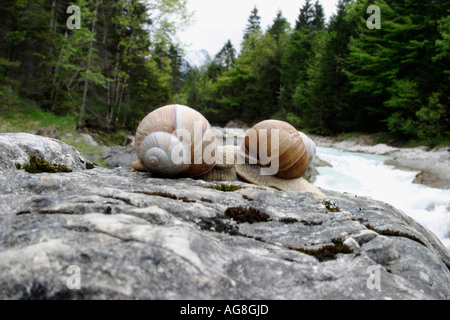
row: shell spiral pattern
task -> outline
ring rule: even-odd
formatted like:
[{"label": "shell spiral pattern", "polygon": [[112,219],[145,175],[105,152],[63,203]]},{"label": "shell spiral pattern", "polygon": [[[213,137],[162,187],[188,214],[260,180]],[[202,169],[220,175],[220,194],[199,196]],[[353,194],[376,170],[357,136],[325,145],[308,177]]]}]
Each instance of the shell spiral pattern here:
[{"label": "shell spiral pattern", "polygon": [[[304,139],[294,127],[287,122],[276,120],[266,120],[257,124],[248,132],[242,145],[242,149],[247,159],[257,159],[257,163],[262,167],[273,166],[273,161],[277,161],[277,170],[274,176],[284,179],[293,179],[301,177],[307,170],[309,163],[309,153],[305,144]],[[311,146],[311,152],[315,152],[315,147]]]},{"label": "shell spiral pattern", "polygon": [[178,105],[169,105],[157,109],[148,114],[141,122],[136,131],[136,153],[139,161],[146,170],[152,173],[167,176],[177,176],[194,177],[207,173],[214,167],[216,158],[216,146],[215,137],[208,121],[198,112],[186,106]]}]

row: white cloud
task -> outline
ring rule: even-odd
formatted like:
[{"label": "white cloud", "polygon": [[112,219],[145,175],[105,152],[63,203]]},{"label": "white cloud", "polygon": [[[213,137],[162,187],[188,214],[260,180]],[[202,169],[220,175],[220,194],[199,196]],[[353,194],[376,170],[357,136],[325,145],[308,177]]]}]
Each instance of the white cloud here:
[{"label": "white cloud", "polygon": [[[197,50],[206,49],[212,57],[219,51],[227,40],[231,40],[236,49],[239,49],[248,18],[255,5],[261,18],[261,24],[264,30],[272,23],[279,8],[291,24],[291,26],[295,26],[295,21],[298,17],[300,9],[303,5],[305,0],[238,0],[188,0],[188,7],[191,11],[195,11],[194,15],[196,22],[185,31],[179,33],[179,38],[183,43],[188,45],[187,49]],[[336,5],[338,0],[319,0],[324,9],[327,19],[336,11]]]}]

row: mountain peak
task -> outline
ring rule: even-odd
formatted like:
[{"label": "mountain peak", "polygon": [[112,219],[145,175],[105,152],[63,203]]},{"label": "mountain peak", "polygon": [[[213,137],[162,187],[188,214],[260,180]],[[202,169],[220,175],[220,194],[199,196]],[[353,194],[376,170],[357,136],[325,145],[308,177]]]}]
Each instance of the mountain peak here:
[{"label": "mountain peak", "polygon": [[207,50],[203,49],[199,50],[186,50],[183,58],[184,62],[183,63],[183,67],[188,68],[188,66],[192,67],[196,67],[198,68],[202,66],[211,61],[211,58]]}]

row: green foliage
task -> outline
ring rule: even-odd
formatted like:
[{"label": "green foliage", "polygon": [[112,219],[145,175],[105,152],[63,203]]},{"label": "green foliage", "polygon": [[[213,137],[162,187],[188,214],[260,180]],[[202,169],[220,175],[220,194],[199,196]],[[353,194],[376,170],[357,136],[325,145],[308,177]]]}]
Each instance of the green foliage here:
[{"label": "green foliage", "polygon": [[300,13],[298,18],[296,21],[296,25],[294,29],[298,31],[303,29],[310,28],[312,24],[312,22],[314,18],[314,8],[312,4],[311,5],[311,0],[306,0],[304,6],[300,9]]},{"label": "green foliage", "polygon": [[[176,31],[190,22],[192,15],[187,9],[186,0],[158,0],[154,1],[132,0],[105,1],[97,0],[56,1],[38,0],[7,1],[0,9],[2,24],[0,28],[0,36],[5,42],[0,48],[0,98],[2,105],[11,104],[11,92],[17,92],[20,96],[34,100],[45,109],[57,114],[75,116],[79,125],[114,131],[121,128],[131,128],[149,111],[168,102],[173,94],[181,89],[181,53],[176,37]],[[70,30],[66,27],[67,7],[73,4],[81,9],[81,29]]]},{"label": "green foliage", "polygon": [[76,121],[74,117],[68,116],[57,115],[53,113],[43,110],[35,103],[25,99],[18,99],[17,104],[11,107],[4,109],[0,115],[0,132],[25,132],[36,131],[39,129],[55,129],[60,135],[75,131]]},{"label": "green foliage", "polygon": [[177,104],[188,105],[201,113],[208,119],[214,123],[215,118],[219,111],[210,106],[214,106],[214,100],[215,88],[211,79],[207,77],[206,73],[196,68],[193,68],[188,71],[184,85],[180,93],[174,96],[172,102]]},{"label": "green foliage", "polygon": [[248,23],[244,32],[244,39],[247,40],[251,34],[256,34],[260,33],[261,29],[261,19],[258,13],[257,7],[255,6],[251,13],[251,14],[248,19]]},{"label": "green foliage", "polygon": [[[424,111],[418,112],[423,108],[429,109],[428,97],[438,88],[441,93],[445,92],[449,86],[444,81],[442,64],[435,62],[444,57],[440,54],[434,56],[435,45],[441,53],[445,53],[441,46],[445,47],[444,40],[439,40],[438,24],[445,39],[445,19],[440,20],[441,15],[449,9],[449,4],[442,2],[433,3],[427,2],[397,1],[391,2],[380,0],[374,3],[379,6],[382,13],[381,29],[369,30],[365,25],[365,17],[364,12],[370,1],[357,1],[350,7],[349,18],[359,23],[358,33],[350,40],[346,71],[352,85],[352,92],[360,96],[365,102],[364,110],[368,113],[363,122],[373,130],[384,130],[382,124],[385,123],[388,130],[403,139],[428,136],[432,133],[429,129],[418,129],[421,125],[430,128],[430,124],[425,124]],[[438,111],[440,120],[444,115]],[[434,135],[439,134],[437,130]]]},{"label": "green foliage", "polygon": [[301,128],[301,121],[300,117],[297,116],[291,112],[287,112],[285,116],[278,120],[280,120],[285,121],[289,123],[296,128],[299,129]]},{"label": "green foliage", "polygon": [[441,131],[442,124],[445,120],[446,112],[445,106],[441,103],[439,99],[441,96],[441,94],[434,91],[428,100],[428,104],[419,109],[416,113],[417,118],[419,119],[418,130],[417,135],[419,139],[429,139],[435,137],[441,137],[442,132]]},{"label": "green foliage", "polygon": [[17,100],[18,98],[15,93],[11,87],[12,86],[4,85],[0,85],[0,111],[4,110],[3,109],[12,107],[17,104]]},{"label": "green foliage", "polygon": [[277,13],[277,15],[273,21],[273,22],[272,26],[270,26],[267,32],[270,33],[272,37],[276,40],[279,45],[281,43],[280,42],[285,40],[286,33],[287,34],[290,30],[290,25],[286,18],[284,18],[280,9]]},{"label": "green foliage", "polygon": [[[225,46],[202,77],[202,71],[186,81],[182,101],[192,103],[212,117],[216,123],[224,124],[235,117],[251,124],[267,118],[275,118],[289,122],[299,129],[320,134],[333,134],[345,132],[355,132],[388,131],[389,139],[406,141],[410,139],[432,143],[437,139],[443,141],[449,136],[449,100],[450,84],[448,75],[450,62],[448,41],[450,20],[443,16],[450,6],[443,2],[418,4],[411,0],[389,2],[384,0],[372,2],[367,0],[351,1],[339,0],[336,15],[332,16],[327,27],[324,22],[323,9],[319,1],[307,0],[301,8],[295,29],[291,30],[285,18],[278,12],[272,24],[265,33],[261,31],[256,7],[251,13],[245,33],[241,51],[234,63],[224,64]],[[371,4],[379,5],[382,13],[382,28],[373,30],[367,28],[367,7]]]},{"label": "green foliage", "polygon": [[[182,67],[183,50],[175,35],[178,30],[190,24],[192,15],[187,9],[187,0],[119,0],[115,1],[75,0],[82,11],[82,29],[68,30],[65,26],[69,1],[23,0],[5,2],[0,8],[1,23],[0,34],[3,44],[0,48],[0,125],[2,130],[17,130],[26,126],[19,121],[21,116],[32,128],[44,125],[43,114],[27,114],[20,111],[23,98],[34,100],[45,110],[52,110],[52,115],[45,113],[57,130],[67,131],[60,122],[68,118],[67,128],[84,127],[105,130],[105,138],[119,142],[126,135],[122,129],[133,131],[144,116],[156,108],[168,103],[178,103],[188,105],[198,110],[214,124],[225,125],[230,119],[239,119],[250,124],[269,118],[283,119],[301,130],[319,134],[334,134],[346,132],[384,132],[381,138],[394,143],[399,141],[435,145],[450,141],[450,3],[446,1],[338,0],[337,13],[326,24],[320,0],[303,2],[294,29],[278,10],[271,25],[263,31],[257,7],[250,12],[239,54],[228,40],[209,65],[184,71]],[[381,11],[381,29],[367,29],[368,5],[378,5]],[[117,138],[111,136],[119,130]]]}]

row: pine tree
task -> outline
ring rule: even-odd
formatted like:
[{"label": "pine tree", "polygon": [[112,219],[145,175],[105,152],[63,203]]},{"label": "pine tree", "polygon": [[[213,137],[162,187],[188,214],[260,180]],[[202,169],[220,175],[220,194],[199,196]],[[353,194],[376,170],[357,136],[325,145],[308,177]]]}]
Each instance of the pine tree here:
[{"label": "pine tree", "polygon": [[312,91],[319,95],[324,103],[322,105],[324,111],[321,118],[323,122],[317,124],[322,132],[328,134],[334,134],[342,132],[364,130],[364,128],[358,127],[361,110],[357,97],[350,95],[351,86],[349,80],[343,71],[344,63],[349,54],[348,45],[353,30],[352,26],[346,18],[346,12],[348,0],[339,0],[337,7],[337,13],[331,17],[328,29],[328,37],[324,46],[319,61],[318,75],[314,75],[310,81],[309,85]]},{"label": "pine tree", "polygon": [[221,66],[223,69],[223,71],[226,71],[233,67],[235,63],[236,59],[236,51],[233,45],[229,39],[222,48],[214,58],[214,62]]},{"label": "pine tree", "polygon": [[244,32],[244,39],[248,39],[251,34],[257,34],[261,32],[261,19],[258,13],[257,7],[255,6],[250,15],[248,19],[248,23]]},{"label": "pine tree", "polygon": [[183,63],[182,50],[173,44],[172,43],[169,47],[168,53],[168,57],[170,61],[171,75],[171,85],[174,93],[178,93],[181,89],[182,85],[182,80],[183,82],[181,68]]},{"label": "pine tree", "polygon": [[283,17],[281,10],[279,10],[274,20],[272,25],[268,30],[268,31],[274,38],[277,42],[279,42],[283,36],[287,34],[288,30],[290,29],[290,25],[286,18]]},{"label": "pine tree", "polygon": [[397,135],[407,139],[416,137],[419,123],[418,112],[422,106],[430,105],[433,109],[439,104],[434,101],[443,99],[444,95],[434,94],[442,92],[444,66],[441,62],[433,61],[436,41],[439,37],[438,22],[450,8],[450,3],[446,1],[426,2],[417,2],[412,0],[396,1],[381,0],[377,2],[382,12],[382,28],[370,30],[365,25],[366,9],[370,2],[365,0],[352,4],[350,12],[350,18],[358,22],[357,36],[352,39],[349,46],[350,51],[346,73],[349,77],[353,87],[352,91],[364,101],[366,115],[363,119],[366,127],[375,130],[382,130],[386,124],[388,130]]},{"label": "pine tree", "polygon": [[301,30],[307,28],[311,28],[312,22],[314,18],[314,8],[311,4],[311,0],[306,0],[305,4],[303,6],[300,10],[300,13],[298,18],[296,22],[295,30]]},{"label": "pine tree", "polygon": [[311,27],[312,25],[313,30],[320,30],[324,29],[325,25],[325,15],[324,10],[322,6],[319,2],[320,1],[316,0],[316,1],[314,5],[314,14],[313,18],[311,22]]}]

